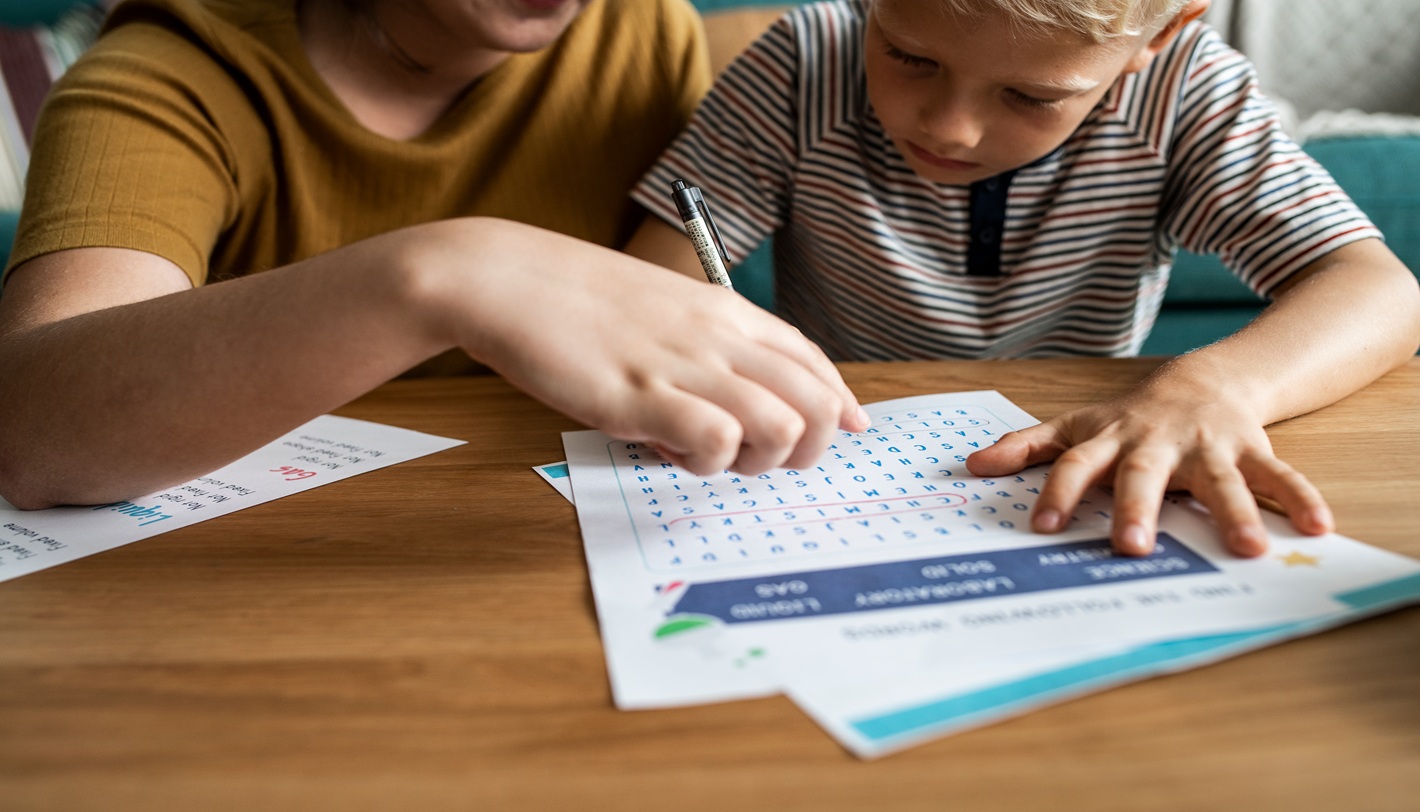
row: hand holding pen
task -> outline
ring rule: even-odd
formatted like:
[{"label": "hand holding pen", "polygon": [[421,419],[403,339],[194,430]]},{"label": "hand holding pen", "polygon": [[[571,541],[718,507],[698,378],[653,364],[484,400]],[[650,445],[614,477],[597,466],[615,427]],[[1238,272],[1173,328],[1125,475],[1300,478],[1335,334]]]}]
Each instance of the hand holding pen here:
[{"label": "hand holding pen", "polygon": [[677,179],[672,186],[672,197],[707,278],[712,283],[733,290],[727,268],[729,258],[706,201],[698,187],[690,186],[683,180]]}]

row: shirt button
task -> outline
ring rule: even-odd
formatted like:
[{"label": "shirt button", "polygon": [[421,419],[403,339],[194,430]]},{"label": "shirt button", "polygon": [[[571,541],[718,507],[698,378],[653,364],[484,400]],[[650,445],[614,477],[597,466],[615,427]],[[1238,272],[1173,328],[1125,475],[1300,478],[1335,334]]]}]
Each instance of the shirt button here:
[{"label": "shirt button", "polygon": [[989,178],[984,183],[984,188],[988,191],[993,192],[997,190],[999,185],[999,182],[997,178]]},{"label": "shirt button", "polygon": [[979,229],[977,233],[977,240],[981,243],[990,245],[995,242],[998,235],[996,229],[986,226]]}]

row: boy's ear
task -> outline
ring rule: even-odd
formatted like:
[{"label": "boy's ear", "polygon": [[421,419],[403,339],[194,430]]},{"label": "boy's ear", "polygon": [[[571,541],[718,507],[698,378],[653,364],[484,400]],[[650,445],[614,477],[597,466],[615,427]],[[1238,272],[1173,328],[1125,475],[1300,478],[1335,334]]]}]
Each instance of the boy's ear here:
[{"label": "boy's ear", "polygon": [[1211,0],[1189,0],[1191,1],[1178,12],[1126,63],[1122,73],[1131,73],[1139,71],[1148,66],[1154,57],[1170,43],[1184,26],[1200,17],[1211,6]]}]

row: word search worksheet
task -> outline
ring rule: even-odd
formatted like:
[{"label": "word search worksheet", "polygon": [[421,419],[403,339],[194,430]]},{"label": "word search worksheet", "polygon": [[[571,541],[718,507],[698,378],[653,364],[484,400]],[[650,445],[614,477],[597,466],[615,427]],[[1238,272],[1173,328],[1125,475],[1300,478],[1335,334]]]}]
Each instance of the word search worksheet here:
[{"label": "word search worksheet", "polygon": [[[1029,531],[1029,515],[1049,473],[1043,466],[1000,478],[975,478],[965,469],[965,457],[1009,432],[1039,422],[994,391],[910,397],[867,406],[874,424],[862,434],[841,433],[818,464],[806,469],[698,477],[659,458],[651,448],[588,430],[563,435],[616,704],[623,708],[663,707],[773,694],[801,679],[874,682],[966,663],[1047,663],[1207,634],[1226,634],[1331,616],[1346,608],[1336,595],[1417,573],[1416,562],[1342,537],[1302,538],[1281,528],[1272,537],[1274,555],[1241,560],[1225,552],[1206,513],[1178,500],[1165,505],[1155,552],[1140,559],[1116,556],[1107,541],[1112,507],[1108,494],[1091,490],[1063,532],[1045,536]],[[1286,555],[1326,556],[1327,567],[1296,566]]]}]

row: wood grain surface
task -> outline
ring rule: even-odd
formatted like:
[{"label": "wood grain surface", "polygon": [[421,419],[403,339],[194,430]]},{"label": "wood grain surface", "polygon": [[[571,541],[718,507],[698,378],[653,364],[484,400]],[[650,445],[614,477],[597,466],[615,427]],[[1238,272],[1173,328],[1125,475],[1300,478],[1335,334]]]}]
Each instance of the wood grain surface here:
[{"label": "wood grain surface", "polygon": [[[783,697],[659,712],[619,712],[612,707],[574,510],[529,468],[563,458],[559,433],[578,426],[493,377],[398,381],[340,410],[341,414],[469,440],[465,446],[310,491],[0,584],[0,810],[493,810],[497,809],[652,810],[1414,809],[1420,793],[1420,610],[1408,609],[1194,671],[1122,687],[870,762],[853,759]],[[1334,406],[1271,428],[1277,451],[1311,477],[1331,502],[1343,534],[1420,557],[1420,361]],[[865,402],[915,394],[994,388],[1042,419],[1126,388],[1157,362],[1145,359],[843,365],[844,374]]]}]

